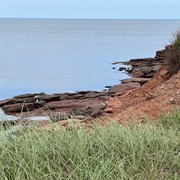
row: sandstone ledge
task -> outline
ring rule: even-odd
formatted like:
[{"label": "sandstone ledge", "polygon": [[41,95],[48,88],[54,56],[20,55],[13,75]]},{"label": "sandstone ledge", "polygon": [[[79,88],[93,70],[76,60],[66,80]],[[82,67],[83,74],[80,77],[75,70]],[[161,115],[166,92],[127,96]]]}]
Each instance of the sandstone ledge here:
[{"label": "sandstone ledge", "polygon": [[[119,70],[125,70],[132,78],[122,80],[121,84],[115,85],[109,88],[109,90],[100,92],[96,91],[81,91],[73,93],[64,93],[48,94],[42,93],[24,94],[0,101],[0,106],[6,114],[17,115],[21,114],[22,116],[27,117],[31,114],[37,115],[42,115],[46,114],[54,121],[58,121],[73,117],[76,119],[86,119],[96,117],[103,114],[105,112],[111,112],[112,110],[108,110],[106,102],[113,97],[122,95],[128,91],[133,89],[138,88],[148,82],[161,67],[168,62],[168,57],[171,50],[170,46],[167,46],[165,50],[157,51],[155,58],[149,58],[133,59],[123,64],[131,65],[132,69],[119,68]],[[118,62],[114,63],[118,65]]]}]

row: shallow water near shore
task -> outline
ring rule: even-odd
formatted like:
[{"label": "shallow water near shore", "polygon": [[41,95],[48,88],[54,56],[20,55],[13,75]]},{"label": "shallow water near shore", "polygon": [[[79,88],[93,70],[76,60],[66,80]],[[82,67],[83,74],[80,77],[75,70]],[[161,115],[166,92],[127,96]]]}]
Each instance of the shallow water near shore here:
[{"label": "shallow water near shore", "polygon": [[[20,117],[20,115],[18,116],[9,115],[5,114],[1,108],[0,109],[0,122],[3,121],[8,121],[6,120],[10,121],[13,120],[11,121],[15,121],[19,119]],[[49,117],[45,116],[33,116],[31,117],[22,118],[25,120],[36,121],[41,121],[46,120],[50,121]]]},{"label": "shallow water near shore", "polygon": [[14,121],[18,119],[18,117],[16,116],[8,115],[4,114],[3,110],[0,108],[0,121],[8,121],[6,120],[12,121],[10,120]]},{"label": "shallow water near shore", "polygon": [[116,66],[111,64],[112,62],[119,61],[126,61],[132,58],[150,57],[154,57],[156,50],[162,49],[168,44],[173,32],[175,32],[180,25],[180,20],[71,20],[49,19],[0,19],[1,23],[1,72],[0,76],[1,82],[0,95],[0,99],[3,99],[26,93],[46,92],[47,93],[72,92],[79,90],[103,90],[105,86],[118,84],[120,80],[127,78],[128,75],[117,70],[111,69]]}]

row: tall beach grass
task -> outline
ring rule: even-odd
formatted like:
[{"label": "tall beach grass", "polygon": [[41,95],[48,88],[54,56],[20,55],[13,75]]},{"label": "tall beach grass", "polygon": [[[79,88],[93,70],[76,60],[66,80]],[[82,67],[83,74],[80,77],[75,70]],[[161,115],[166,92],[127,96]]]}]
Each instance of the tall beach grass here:
[{"label": "tall beach grass", "polygon": [[71,130],[67,130],[63,127],[56,131],[52,128],[51,132],[43,130],[39,128],[29,127],[27,131],[19,133],[16,137],[8,136],[6,141],[0,144],[0,178],[4,180],[58,180],[112,180],[118,179],[123,180],[135,179],[139,180],[152,180],[157,179],[159,180],[180,179],[180,131],[180,111],[175,111],[174,113],[163,116],[155,126],[149,123],[145,125],[131,125],[127,128],[112,121],[108,124],[104,126],[94,124],[91,131],[87,133],[87,131],[82,127],[78,128],[74,126]]},{"label": "tall beach grass", "polygon": [[173,49],[180,50],[180,28],[176,31],[177,32],[173,34],[173,37],[170,41],[172,45]]}]

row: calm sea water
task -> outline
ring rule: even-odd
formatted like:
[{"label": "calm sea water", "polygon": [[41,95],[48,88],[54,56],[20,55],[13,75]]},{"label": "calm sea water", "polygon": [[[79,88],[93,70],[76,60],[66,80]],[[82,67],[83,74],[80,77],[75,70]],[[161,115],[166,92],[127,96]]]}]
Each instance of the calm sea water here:
[{"label": "calm sea water", "polygon": [[63,92],[72,92],[78,90],[103,90],[104,86],[118,84],[120,79],[127,78],[127,74],[112,69],[111,62],[120,61],[126,61],[132,58],[149,57],[155,57],[155,50],[163,49],[168,43],[173,34],[180,26],[180,20],[74,20],[30,19],[0,19],[1,25],[0,32],[1,30],[1,57],[1,71],[0,75],[1,85],[0,99],[11,97],[18,94],[38,92],[54,93]]}]

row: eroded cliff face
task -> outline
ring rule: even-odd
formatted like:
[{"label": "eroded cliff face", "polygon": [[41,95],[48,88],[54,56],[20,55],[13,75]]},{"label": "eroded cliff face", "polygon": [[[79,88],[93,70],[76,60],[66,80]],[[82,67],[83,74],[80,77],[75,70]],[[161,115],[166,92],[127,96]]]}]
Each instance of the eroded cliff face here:
[{"label": "eroded cliff face", "polygon": [[110,100],[106,101],[107,105],[105,112],[107,112],[109,117],[119,122],[124,123],[132,119],[137,121],[142,122],[148,118],[154,120],[158,118],[163,112],[171,111],[175,108],[180,108],[180,50],[173,50],[171,46],[167,46],[166,49],[156,52],[156,57],[158,61],[163,61],[164,65],[158,70],[150,80],[140,87],[127,92],[124,94],[117,92],[114,98],[110,98]]}]

